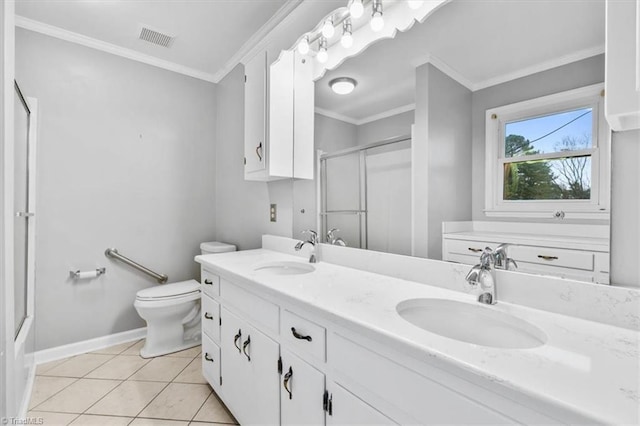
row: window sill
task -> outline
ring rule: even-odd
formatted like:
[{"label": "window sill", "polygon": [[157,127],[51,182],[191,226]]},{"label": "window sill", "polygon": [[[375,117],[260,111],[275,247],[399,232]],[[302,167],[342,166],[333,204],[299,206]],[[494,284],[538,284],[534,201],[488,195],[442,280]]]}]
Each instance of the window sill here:
[{"label": "window sill", "polygon": [[565,215],[564,218],[556,218],[554,215],[555,211],[534,211],[512,210],[499,210],[493,209],[491,210],[484,210],[484,214],[488,217],[509,218],[526,218],[549,219],[554,219],[559,221],[566,220],[610,220],[610,211],[570,211],[564,210]]}]

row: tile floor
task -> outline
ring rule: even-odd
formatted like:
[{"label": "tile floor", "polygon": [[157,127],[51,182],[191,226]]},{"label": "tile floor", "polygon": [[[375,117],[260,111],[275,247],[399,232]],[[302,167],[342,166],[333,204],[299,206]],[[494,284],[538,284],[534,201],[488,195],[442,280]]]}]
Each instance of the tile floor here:
[{"label": "tile floor", "polygon": [[199,426],[237,423],[203,378],[201,372],[202,367],[199,347],[151,359],[144,359],[139,356],[139,350],[145,344],[143,340],[114,346],[97,351],[43,364],[38,366],[28,414],[29,419],[42,419],[43,425],[88,425],[177,426],[184,425]]}]

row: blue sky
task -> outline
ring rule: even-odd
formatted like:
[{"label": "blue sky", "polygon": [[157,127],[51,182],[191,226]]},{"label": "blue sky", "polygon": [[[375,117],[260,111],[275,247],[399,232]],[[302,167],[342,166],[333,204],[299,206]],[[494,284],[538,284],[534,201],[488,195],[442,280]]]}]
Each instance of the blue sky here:
[{"label": "blue sky", "polygon": [[505,126],[505,136],[512,135],[520,135],[531,141],[538,139],[560,127],[583,114],[586,114],[554,133],[539,140],[533,144],[534,148],[542,153],[556,152],[558,150],[554,146],[561,141],[566,136],[573,136],[581,140],[586,134],[589,139],[589,147],[591,144],[592,122],[592,115],[591,108],[580,109],[519,121],[507,123]]}]

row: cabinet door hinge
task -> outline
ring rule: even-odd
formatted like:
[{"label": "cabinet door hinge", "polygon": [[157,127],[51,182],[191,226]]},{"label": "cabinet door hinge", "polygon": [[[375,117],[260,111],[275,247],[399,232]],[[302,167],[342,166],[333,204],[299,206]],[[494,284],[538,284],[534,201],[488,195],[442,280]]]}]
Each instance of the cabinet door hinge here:
[{"label": "cabinet door hinge", "polygon": [[222,319],[223,318],[219,317],[219,324],[221,327],[222,323]]},{"label": "cabinet door hinge", "polygon": [[247,80],[247,75],[244,75],[244,81],[246,84]]},{"label": "cabinet door hinge", "polygon": [[280,356],[277,362],[277,369],[279,374],[282,374],[283,369],[282,360]]},{"label": "cabinet door hinge", "polygon": [[246,165],[246,157],[244,157],[244,165]]},{"label": "cabinet door hinge", "polygon": [[220,376],[220,386],[222,386],[222,376]]},{"label": "cabinet door hinge", "polygon": [[331,396],[327,390],[326,389],[323,395],[323,410],[329,414],[327,415],[332,415],[332,393]]}]

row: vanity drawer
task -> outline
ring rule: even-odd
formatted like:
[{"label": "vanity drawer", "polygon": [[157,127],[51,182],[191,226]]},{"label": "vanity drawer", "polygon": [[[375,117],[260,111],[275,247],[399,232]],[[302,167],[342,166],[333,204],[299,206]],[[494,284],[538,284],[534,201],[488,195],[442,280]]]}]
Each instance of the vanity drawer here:
[{"label": "vanity drawer", "polygon": [[220,295],[224,302],[232,306],[259,328],[265,329],[277,335],[279,329],[279,307],[276,305],[263,299],[222,278],[220,286]]},{"label": "vanity drawer", "polygon": [[201,356],[202,362],[202,372],[205,379],[210,383],[214,390],[218,391],[220,384],[220,348],[207,336],[203,334],[202,343],[202,352]]},{"label": "vanity drawer", "polygon": [[204,269],[201,269],[202,288],[204,293],[210,296],[215,297],[220,296],[220,277]]},{"label": "vanity drawer", "polygon": [[483,250],[488,247],[495,249],[498,244],[489,242],[480,241],[449,239],[444,239],[444,245],[445,243],[444,251],[449,253],[463,255],[473,256],[478,260]]},{"label": "vanity drawer", "polygon": [[280,332],[284,342],[286,342],[287,346],[299,353],[305,353],[310,355],[316,359],[324,362],[326,358],[326,329],[319,325],[303,318],[291,312],[284,310],[282,316]]},{"label": "vanity drawer", "polygon": [[514,245],[509,247],[507,252],[508,256],[516,260],[516,262],[524,262],[552,266],[594,271],[594,252],[543,247],[525,246]]},{"label": "vanity drawer", "polygon": [[220,306],[218,302],[203,293],[201,301],[202,331],[212,339],[213,341],[218,342],[220,341]]}]

